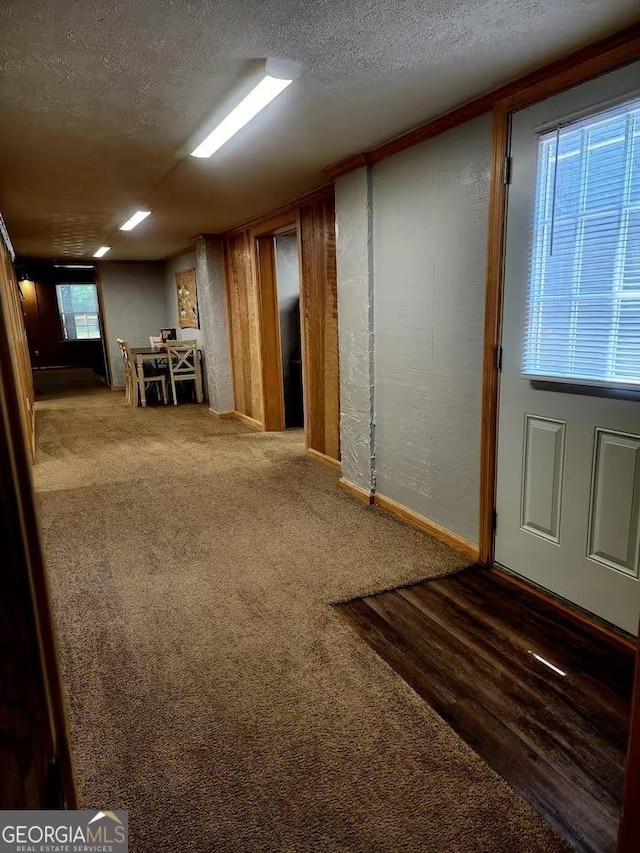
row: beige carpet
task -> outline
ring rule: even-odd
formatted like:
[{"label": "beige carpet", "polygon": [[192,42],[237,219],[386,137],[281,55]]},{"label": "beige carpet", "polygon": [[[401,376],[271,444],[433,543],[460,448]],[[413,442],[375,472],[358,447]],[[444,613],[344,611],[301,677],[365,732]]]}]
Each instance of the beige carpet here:
[{"label": "beige carpet", "polygon": [[465,564],[457,554],[339,492],[334,471],[304,457],[301,434],[259,434],[233,421],[220,421],[199,406],[127,409],[121,397],[80,379],[65,397],[50,376],[38,405],[38,455],[35,474],[69,704],[77,776],[86,808],[129,808],[132,851],[274,851],[290,853],[333,851],[455,853],[459,851],[559,851],[567,848],[532,811],[337,615],[330,602],[457,570]]}]

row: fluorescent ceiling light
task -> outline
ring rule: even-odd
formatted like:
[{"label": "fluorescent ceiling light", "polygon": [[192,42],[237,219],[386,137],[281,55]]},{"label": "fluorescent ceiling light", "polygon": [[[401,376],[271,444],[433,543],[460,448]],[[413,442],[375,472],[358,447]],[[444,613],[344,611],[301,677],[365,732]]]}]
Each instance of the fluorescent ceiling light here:
[{"label": "fluorescent ceiling light", "polygon": [[95,265],[91,264],[53,264],[53,268],[74,269],[93,269]]},{"label": "fluorescent ceiling light", "polygon": [[288,86],[294,81],[290,79],[280,79],[266,75],[249,93],[191,153],[191,157],[208,158],[219,149]]},{"label": "fluorescent ceiling light", "polygon": [[93,257],[100,258],[104,256],[110,249],[111,247],[106,246],[102,246],[94,253]]},{"label": "fluorescent ceiling light", "polygon": [[120,226],[120,230],[125,231],[129,231],[136,227],[137,225],[149,216],[151,211],[146,210],[139,210],[135,213],[126,221]]}]

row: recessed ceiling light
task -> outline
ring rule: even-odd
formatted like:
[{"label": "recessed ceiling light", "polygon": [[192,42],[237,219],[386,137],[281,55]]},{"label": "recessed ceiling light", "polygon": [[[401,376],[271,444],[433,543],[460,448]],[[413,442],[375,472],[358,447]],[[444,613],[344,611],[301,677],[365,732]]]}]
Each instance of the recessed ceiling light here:
[{"label": "recessed ceiling light", "polygon": [[100,258],[104,256],[110,249],[111,247],[106,246],[102,246],[94,253],[93,257]]},{"label": "recessed ceiling light", "polygon": [[138,210],[138,211],[131,216],[131,217],[120,226],[120,230],[125,231],[129,231],[136,227],[137,225],[149,216],[151,211],[145,210]]},{"label": "recessed ceiling light", "polygon": [[266,75],[249,93],[218,125],[191,153],[191,157],[208,158],[219,149],[265,107],[294,81],[290,79],[281,79]]}]

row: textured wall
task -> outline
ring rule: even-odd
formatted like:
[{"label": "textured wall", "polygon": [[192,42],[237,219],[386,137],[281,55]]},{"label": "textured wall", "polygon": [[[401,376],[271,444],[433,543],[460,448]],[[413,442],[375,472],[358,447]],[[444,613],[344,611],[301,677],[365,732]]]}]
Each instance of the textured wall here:
[{"label": "textured wall", "polygon": [[481,384],[491,120],[488,114],[386,160],[373,167],[374,231],[376,473],[377,491],[474,542],[478,541],[479,469],[481,413]]},{"label": "textured wall", "polygon": [[363,168],[343,176],[336,183],[336,253],[338,284],[338,309],[340,364],[342,475],[347,480],[369,491],[373,488],[374,466],[374,451],[372,437],[374,379],[373,346],[373,302],[371,208],[371,184],[369,170]]},{"label": "textured wall", "polygon": [[196,277],[198,296],[205,379],[211,408],[218,412],[227,412],[234,410],[234,397],[231,370],[231,359],[223,249],[222,241],[218,239],[200,237],[196,245]]},{"label": "textured wall", "polygon": [[114,385],[124,385],[124,372],[122,359],[117,342],[118,337],[123,338],[132,346],[149,344],[149,335],[157,335],[160,328],[167,325],[165,269],[163,262],[140,262],[110,263],[106,262],[98,265],[101,277],[108,351]]}]

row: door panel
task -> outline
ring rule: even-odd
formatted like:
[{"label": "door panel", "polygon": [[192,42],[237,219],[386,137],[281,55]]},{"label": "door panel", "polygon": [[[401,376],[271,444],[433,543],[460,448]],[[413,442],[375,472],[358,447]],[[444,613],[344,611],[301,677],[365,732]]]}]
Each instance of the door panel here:
[{"label": "door panel", "polygon": [[561,421],[537,417],[526,414],[525,422],[522,509],[522,528],[557,543],[559,539],[559,530],[564,454],[565,423]]},{"label": "door panel", "polygon": [[588,556],[603,565],[626,573],[638,579],[639,508],[640,498],[640,437],[597,429],[595,438],[594,471],[592,490]]},{"label": "door panel", "polygon": [[[497,563],[631,633],[637,633],[640,604],[640,393],[616,394],[608,389],[541,381],[522,374],[529,302],[528,291],[536,199],[540,200],[537,171],[539,136],[555,126],[575,122],[576,116],[609,108],[613,102],[637,97],[640,63],[634,63],[514,114],[511,129],[512,179],[508,195],[503,314],[503,366],[500,381],[495,552]],[[564,358],[564,337],[577,327],[590,332],[563,284],[571,274],[575,294],[615,274],[624,254],[619,251],[611,264],[602,252],[591,251],[595,241],[589,230],[594,220],[586,215],[573,229],[569,204],[586,204],[590,186],[605,186],[620,146],[599,147],[588,141],[583,158],[592,172],[574,178],[584,181],[584,193],[553,198],[561,219],[546,234],[542,262],[548,265],[547,279],[555,301],[543,304],[540,311],[551,311],[551,318],[539,315],[546,334],[551,334],[559,358]],[[640,345],[640,329],[633,325],[620,330],[621,346],[634,354]],[[568,187],[570,163],[557,142],[557,186]],[[593,359],[610,355],[596,341]],[[581,240],[578,253],[571,254],[571,240]],[[556,189],[549,181],[544,203]],[[620,311],[634,307],[632,294]],[[611,308],[610,303],[594,312],[594,317]],[[640,134],[632,142],[640,153]]]}]

